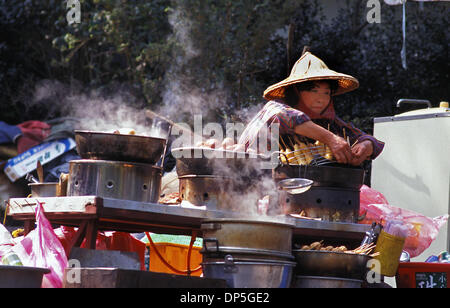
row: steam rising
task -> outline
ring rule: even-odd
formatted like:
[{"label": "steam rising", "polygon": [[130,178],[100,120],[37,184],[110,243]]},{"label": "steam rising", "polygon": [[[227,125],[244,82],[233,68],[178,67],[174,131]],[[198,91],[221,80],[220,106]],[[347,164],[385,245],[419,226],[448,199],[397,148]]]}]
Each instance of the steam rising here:
[{"label": "steam rising", "polygon": [[218,121],[214,117],[214,111],[225,106],[222,105],[226,100],[228,93],[224,86],[216,83],[215,90],[195,86],[190,72],[191,68],[190,61],[202,55],[202,50],[200,50],[194,45],[194,41],[191,37],[192,23],[186,15],[186,13],[189,9],[183,1],[177,1],[177,7],[173,10],[169,16],[169,23],[171,24],[173,32],[173,38],[177,43],[180,48],[174,51],[172,64],[166,73],[164,82],[165,88],[163,95],[163,105],[156,112],[170,119],[175,122],[192,122],[193,115],[202,115],[205,120],[213,122]]},{"label": "steam rising", "polygon": [[[176,121],[184,122],[183,113],[187,113],[190,122],[197,115],[202,115],[204,122],[218,122],[217,118],[208,118],[209,114],[222,107],[229,93],[223,86],[218,86],[219,90],[213,90],[194,87],[189,75],[185,68],[190,60],[201,55],[201,51],[194,46],[191,37],[191,24],[183,15],[184,10],[180,2],[180,7],[174,10],[169,19],[176,39],[183,48],[184,56],[174,56],[174,63],[166,75],[166,90],[164,94],[164,105],[158,112]],[[235,159],[213,158],[214,162],[214,176],[232,178],[232,187],[221,187],[227,192],[226,201],[225,207],[233,211],[253,215],[260,215],[257,206],[259,201],[266,195],[271,195],[271,203],[277,202],[275,184],[272,178],[271,169],[261,169],[260,162],[257,158],[246,159],[240,158],[243,164],[239,164]],[[249,108],[235,111],[234,116],[247,124],[262,106],[254,106]],[[226,131],[223,136],[224,138],[228,136]],[[233,141],[237,142],[239,136]]]},{"label": "steam rising", "polygon": [[167,133],[165,129],[159,126],[160,123],[150,123],[143,112],[144,106],[133,106],[129,103],[135,101],[134,97],[125,91],[119,91],[115,94],[106,96],[97,91],[93,91],[86,93],[80,90],[76,90],[76,86],[70,87],[59,82],[55,81],[44,80],[37,85],[34,91],[34,97],[28,104],[28,109],[42,107],[50,110],[63,109],[64,116],[78,119],[80,124],[74,129],[77,129],[111,133],[122,128],[129,128],[135,130],[137,135],[165,138]]},{"label": "steam rising", "polygon": [[[276,185],[272,177],[272,169],[264,168],[262,158],[253,156],[248,156],[244,158],[237,158],[236,160],[216,159],[213,164],[214,168],[214,176],[220,176],[227,177],[232,179],[232,183],[231,187],[222,187],[227,193],[227,201],[229,204],[222,205],[226,209],[245,214],[249,216],[260,216],[263,214],[279,214],[277,190]],[[270,204],[266,204],[267,208],[262,208],[264,196]]]},{"label": "steam rising", "polygon": [[156,137],[161,137],[165,138],[164,131],[149,124],[142,109],[129,106],[123,96],[117,95],[111,98],[107,99],[97,96],[76,95],[67,98],[69,104],[74,106],[72,116],[83,119],[80,125],[80,129],[108,132],[113,132],[121,128],[131,128],[135,130],[137,135]]},{"label": "steam rising", "polygon": [[[86,93],[81,90],[77,91],[57,82],[45,82],[37,86],[33,102],[55,101],[66,110],[64,115],[80,119],[80,126],[75,129],[96,131],[111,132],[120,128],[133,128],[138,135],[167,138],[165,130],[150,124],[144,113],[145,104],[136,104],[135,99],[125,91],[106,96],[97,91]],[[201,55],[201,51],[194,46],[190,34],[190,21],[183,16],[183,8],[181,7],[172,11],[169,20],[173,28],[174,37],[183,49],[182,55],[174,55],[173,64],[166,73],[165,80],[165,90],[163,94],[163,105],[155,112],[164,116],[176,123],[192,121],[194,115],[202,114],[204,121],[218,122],[213,118],[208,118],[217,108],[222,108],[228,94],[223,86],[214,91],[194,87],[190,79],[189,72],[184,69],[190,60]],[[231,187],[227,187],[231,197],[229,201],[233,211],[259,215],[257,208],[258,202],[265,196],[270,195],[271,203],[277,202],[276,194],[277,190],[270,169],[261,169],[257,159],[249,159],[243,167],[237,170],[223,160],[218,160],[213,174],[232,178],[235,184]],[[261,105],[235,111],[235,116],[247,124],[262,106]]]}]

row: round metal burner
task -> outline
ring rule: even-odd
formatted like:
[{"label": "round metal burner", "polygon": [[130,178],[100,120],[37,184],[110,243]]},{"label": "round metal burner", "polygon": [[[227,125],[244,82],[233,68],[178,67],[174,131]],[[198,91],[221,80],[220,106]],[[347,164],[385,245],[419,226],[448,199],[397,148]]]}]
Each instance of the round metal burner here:
[{"label": "round metal burner", "polygon": [[187,201],[196,206],[205,206],[209,209],[222,209],[227,208],[230,203],[230,195],[228,191],[232,186],[233,182],[231,178],[211,175],[186,175],[184,176],[179,176],[179,186],[180,198]]},{"label": "round metal burner", "polygon": [[285,165],[277,167],[273,171],[273,178],[278,184],[283,182],[283,180],[295,178],[307,178],[314,182],[309,190],[300,194],[293,194],[281,189],[279,197],[279,204],[285,214],[298,214],[302,212],[306,217],[319,218],[326,221],[357,223],[360,206],[360,188],[363,184],[364,180],[364,170],[360,168],[350,167],[345,165],[309,166],[292,166]]},{"label": "round metal burner", "polygon": [[156,203],[158,200],[161,186],[162,168],[148,164],[122,162],[116,161],[92,160],[75,160],[70,162],[68,187],[67,196],[97,196],[107,198],[111,198]]}]

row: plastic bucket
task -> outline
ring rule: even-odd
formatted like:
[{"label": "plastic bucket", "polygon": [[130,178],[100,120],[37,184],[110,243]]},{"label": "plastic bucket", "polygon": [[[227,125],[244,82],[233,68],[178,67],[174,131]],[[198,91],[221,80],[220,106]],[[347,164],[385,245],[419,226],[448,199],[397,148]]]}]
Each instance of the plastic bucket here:
[{"label": "plastic bucket", "polygon": [[[189,246],[185,245],[170,243],[154,243],[160,254],[165,260],[167,262],[176,269],[181,270],[187,270],[187,258],[188,254]],[[149,257],[150,258],[149,265],[149,271],[165,273],[183,275],[173,271],[161,261],[154,250],[150,246],[150,250]],[[201,264],[202,260],[202,256],[200,253],[201,247],[192,247],[190,263],[190,269],[193,270],[197,268]],[[191,276],[201,276],[202,270],[191,273]]]},{"label": "plastic bucket", "polygon": [[392,277],[396,274],[398,267],[400,258],[403,248],[405,242],[405,238],[392,235],[385,232],[381,231],[376,244],[375,253],[379,251],[380,255],[374,258],[380,262],[380,274],[385,276]]}]

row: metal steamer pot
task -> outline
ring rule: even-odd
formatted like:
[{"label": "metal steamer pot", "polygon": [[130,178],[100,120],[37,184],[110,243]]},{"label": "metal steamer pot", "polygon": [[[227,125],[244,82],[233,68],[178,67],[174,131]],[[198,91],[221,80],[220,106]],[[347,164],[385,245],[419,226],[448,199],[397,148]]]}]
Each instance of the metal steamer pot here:
[{"label": "metal steamer pot", "polygon": [[[250,214],[257,212],[256,196],[250,196],[246,203],[242,201],[244,196],[249,192],[256,192],[256,187],[232,177],[209,175],[186,175],[178,177],[179,183],[179,192],[181,200],[185,200],[196,206],[205,206],[209,210],[214,210],[245,213]],[[251,203],[255,200],[255,204]]]},{"label": "metal steamer pot", "polygon": [[163,154],[166,148],[166,139],[146,136],[118,134],[102,132],[75,130],[75,138],[78,154],[84,159],[91,159],[116,161],[137,162],[151,164],[156,164]]},{"label": "metal steamer pot", "polygon": [[314,181],[312,187],[307,191],[301,194],[294,195],[284,191],[280,191],[279,198],[279,204],[285,214],[297,214],[303,211],[307,217],[320,218],[326,221],[345,222],[356,223],[359,215],[360,201],[360,189],[364,182],[364,169],[340,164],[332,164],[334,165],[312,166],[304,166],[280,165],[273,170],[272,176],[277,183],[282,180],[290,178],[306,178]]},{"label": "metal steamer pot", "polygon": [[[216,149],[192,147],[187,147],[183,148],[174,148],[171,152],[176,159],[176,169],[179,181],[179,190],[181,199],[188,201],[192,204],[198,206],[205,206],[209,209],[214,210],[230,211],[234,212],[238,211],[250,214],[256,211],[257,203],[256,194],[259,194],[258,186],[263,178],[267,179],[271,177],[270,158],[260,155],[243,152],[238,152]],[[243,206],[242,196],[247,195],[255,204],[247,204]],[[259,199],[263,198],[262,191]]]},{"label": "metal steamer pot", "polygon": [[133,163],[129,163],[117,161],[93,160],[75,160],[69,162],[69,177],[67,191],[67,196],[97,196],[101,197],[155,203],[158,201],[161,187],[162,169],[163,168],[147,164]]},{"label": "metal steamer pot", "polygon": [[203,237],[203,248],[201,252],[206,259],[216,259],[221,257],[225,254],[232,254],[233,256],[257,258],[261,257],[282,260],[293,260],[291,252],[292,246],[292,241],[293,225],[289,223],[259,220],[238,219],[222,218],[223,219],[208,220],[203,222],[201,226]]},{"label": "metal steamer pot", "polygon": [[203,237],[203,261],[202,265],[204,277],[219,279],[224,279],[229,287],[236,288],[286,288],[290,287],[294,268],[296,264],[291,253],[293,225],[285,222],[269,221],[249,219],[232,219],[224,218],[204,221],[201,226]]},{"label": "metal steamer pot", "polygon": [[202,263],[204,277],[222,279],[226,281],[228,287],[233,288],[289,288],[291,284],[293,269],[295,266],[295,262],[269,259],[235,259],[232,255],[227,255],[223,260],[215,261],[209,260]]}]

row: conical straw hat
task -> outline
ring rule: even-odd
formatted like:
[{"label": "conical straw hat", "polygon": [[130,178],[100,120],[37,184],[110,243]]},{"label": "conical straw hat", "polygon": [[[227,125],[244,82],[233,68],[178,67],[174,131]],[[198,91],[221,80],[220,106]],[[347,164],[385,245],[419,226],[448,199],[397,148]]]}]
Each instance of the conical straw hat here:
[{"label": "conical straw hat", "polygon": [[272,99],[281,99],[285,97],[285,87],[297,83],[308,81],[330,79],[338,81],[338,88],[332,95],[339,95],[353,90],[358,88],[359,84],[358,80],[352,76],[336,72],[329,69],[323,61],[309,52],[305,52],[295,64],[292,69],[289,77],[284,80],[269,87],[264,92],[264,98],[271,100]]}]

